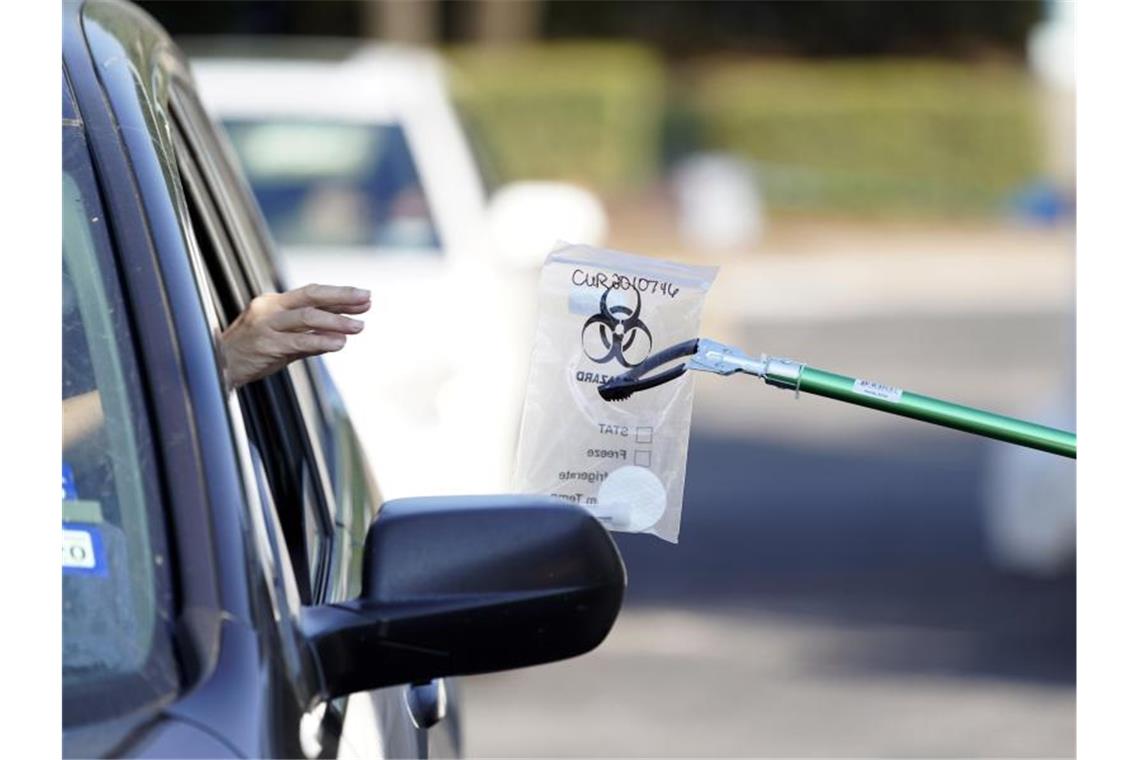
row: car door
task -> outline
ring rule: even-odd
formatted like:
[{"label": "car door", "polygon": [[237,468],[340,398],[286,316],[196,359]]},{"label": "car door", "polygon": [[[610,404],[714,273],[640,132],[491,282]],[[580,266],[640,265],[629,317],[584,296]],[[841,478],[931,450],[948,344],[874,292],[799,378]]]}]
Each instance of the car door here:
[{"label": "car door", "polygon": [[[317,359],[293,364],[288,370],[242,389],[242,409],[252,428],[251,439],[264,450],[279,452],[267,469],[302,603],[322,604],[346,600],[358,594],[364,537],[380,499],[348,419]],[[221,239],[214,248],[217,260],[206,264],[228,322],[257,293],[280,289],[257,214],[191,90],[177,87],[172,98],[172,114],[180,132],[180,160],[191,180],[190,193],[200,195],[203,207],[215,209]],[[431,726],[416,727],[409,710],[425,698],[444,699],[444,683],[422,685],[413,692],[401,687],[334,700],[315,717],[319,735],[338,734],[340,754],[371,756],[383,746],[385,754],[403,756],[455,753],[459,746],[454,716],[432,735]]]}]

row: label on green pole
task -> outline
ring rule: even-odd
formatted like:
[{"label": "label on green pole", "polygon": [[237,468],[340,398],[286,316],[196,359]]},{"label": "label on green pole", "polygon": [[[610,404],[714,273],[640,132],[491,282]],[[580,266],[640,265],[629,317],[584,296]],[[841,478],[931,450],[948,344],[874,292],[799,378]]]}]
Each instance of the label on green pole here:
[{"label": "label on green pole", "polygon": [[856,393],[863,395],[876,398],[894,403],[901,401],[903,389],[871,381],[867,381],[855,378],[852,389]]}]

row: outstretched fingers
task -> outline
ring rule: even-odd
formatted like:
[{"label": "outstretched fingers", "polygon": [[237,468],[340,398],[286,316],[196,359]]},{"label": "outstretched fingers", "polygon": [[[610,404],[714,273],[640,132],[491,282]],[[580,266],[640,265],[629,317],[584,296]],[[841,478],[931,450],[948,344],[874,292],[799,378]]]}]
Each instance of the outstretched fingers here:
[{"label": "outstretched fingers", "polygon": [[296,332],[319,331],[346,334],[357,334],[365,327],[362,321],[323,310],[315,306],[308,306],[279,312],[270,317],[269,326],[276,330],[284,332]]},{"label": "outstretched fingers", "polygon": [[283,308],[288,310],[311,307],[337,313],[362,313],[370,307],[370,292],[364,289],[347,286],[338,286],[311,284],[281,294],[279,303]]},{"label": "outstretched fingers", "polygon": [[283,293],[265,293],[254,298],[221,336],[228,383],[236,388],[280,370],[291,361],[341,350],[345,347],[347,337],[362,332],[365,322],[344,315],[362,314],[370,309],[370,291],[352,287],[313,284]]},{"label": "outstretched fingers", "polygon": [[339,304],[328,306],[316,307],[332,313],[347,314],[362,314],[370,310],[372,304],[370,299],[362,303],[350,304]]},{"label": "outstretched fingers", "polygon": [[294,358],[301,358],[339,351],[346,345],[347,337],[342,333],[297,333],[289,336],[288,341]]}]

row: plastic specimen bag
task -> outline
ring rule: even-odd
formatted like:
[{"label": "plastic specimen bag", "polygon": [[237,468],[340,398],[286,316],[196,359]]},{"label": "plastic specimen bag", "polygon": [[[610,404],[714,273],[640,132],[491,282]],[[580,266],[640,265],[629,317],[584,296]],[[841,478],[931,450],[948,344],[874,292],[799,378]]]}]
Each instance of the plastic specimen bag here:
[{"label": "plastic specimen bag", "polygon": [[612,530],[650,533],[673,543],[678,540],[693,395],[691,375],[619,402],[605,402],[598,394],[597,385],[639,364],[653,352],[699,335],[699,319],[705,296],[715,276],[716,267],[691,266],[582,245],[560,244],[547,258],[540,277],[537,327],[523,410],[513,483],[517,491],[552,495],[581,504]]}]

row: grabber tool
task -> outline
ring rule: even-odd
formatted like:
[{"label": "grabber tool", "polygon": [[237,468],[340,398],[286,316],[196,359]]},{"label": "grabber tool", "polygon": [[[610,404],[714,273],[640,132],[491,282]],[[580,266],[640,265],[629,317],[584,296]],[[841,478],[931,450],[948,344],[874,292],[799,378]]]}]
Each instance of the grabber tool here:
[{"label": "grabber tool", "polygon": [[[797,361],[762,354],[757,358],[748,355],[736,348],[702,338],[680,343],[650,356],[628,372],[613,378],[599,386],[599,393],[606,401],[620,401],[640,392],[681,377],[686,371],[703,371],[725,376],[741,372],[764,380],[766,384],[779,388],[821,396],[1076,459],[1076,436],[1072,433],[906,391],[900,388],[851,377],[812,367]],[[685,361],[653,374],[649,372],[681,358]]]}]

